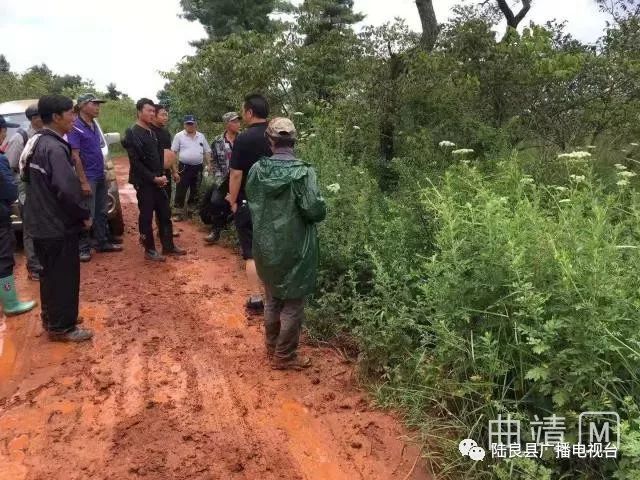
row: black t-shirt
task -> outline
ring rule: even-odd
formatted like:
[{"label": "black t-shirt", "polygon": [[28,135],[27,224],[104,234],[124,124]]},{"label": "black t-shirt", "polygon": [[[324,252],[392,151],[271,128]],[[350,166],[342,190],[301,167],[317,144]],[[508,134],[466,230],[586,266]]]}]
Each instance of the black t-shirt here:
[{"label": "black t-shirt", "polygon": [[164,150],[170,150],[171,148],[172,140],[170,132],[166,128],[153,126],[151,127],[157,138],[158,142],[158,146],[160,157],[163,161],[164,165]]},{"label": "black t-shirt", "polygon": [[162,154],[161,157],[163,157],[164,151],[166,149],[171,149],[172,140],[170,132],[166,128],[153,126],[151,128],[156,135],[158,142],[158,146]]},{"label": "black t-shirt", "polygon": [[131,162],[130,177],[130,183],[135,184],[152,183],[154,177],[164,175],[164,162],[160,155],[160,151],[157,138],[154,132],[146,129],[136,124],[127,132],[123,144],[127,150]]},{"label": "black t-shirt", "polygon": [[235,170],[241,170],[243,174],[241,186],[237,201],[240,202],[246,198],[245,189],[248,174],[252,166],[262,157],[268,157],[272,155],[270,145],[265,135],[267,127],[267,122],[250,125],[244,132],[239,135],[235,141],[229,166]]}]

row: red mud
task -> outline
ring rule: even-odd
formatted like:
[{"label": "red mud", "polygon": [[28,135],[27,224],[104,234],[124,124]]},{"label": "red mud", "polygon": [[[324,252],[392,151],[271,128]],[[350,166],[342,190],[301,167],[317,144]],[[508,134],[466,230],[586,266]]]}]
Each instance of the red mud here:
[{"label": "red mud", "polygon": [[[137,243],[135,198],[130,187],[123,185],[122,197],[127,227],[124,253],[96,255],[91,263],[82,266],[81,315],[97,335],[92,343],[84,345],[53,344],[45,339],[39,321],[39,310],[9,320],[4,352],[0,359],[0,480],[161,479],[334,480],[428,480],[417,446],[405,443],[406,433],[393,416],[375,409],[354,381],[353,368],[331,349],[303,347],[304,353],[312,358],[315,366],[305,372],[274,372],[265,364],[260,321],[247,321],[242,307],[247,293],[241,261],[234,251],[219,246],[203,247],[203,232],[194,224],[177,224],[181,235],[177,243],[190,251],[186,257],[158,265],[145,262]],[[17,271],[21,296],[38,297],[38,285],[27,281],[22,256]],[[118,159],[118,177],[126,179],[127,160]]]}]

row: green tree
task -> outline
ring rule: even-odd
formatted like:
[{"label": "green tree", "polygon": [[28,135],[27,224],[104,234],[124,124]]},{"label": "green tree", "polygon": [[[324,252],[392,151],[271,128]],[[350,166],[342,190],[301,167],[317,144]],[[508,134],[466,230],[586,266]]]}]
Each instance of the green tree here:
[{"label": "green tree", "polygon": [[265,33],[274,31],[275,23],[269,16],[279,7],[286,7],[284,3],[278,0],[180,0],[184,18],[191,21],[198,21],[203,25],[210,39],[222,39],[234,33],[250,31]]},{"label": "green tree", "polygon": [[0,53],[0,73],[9,73],[10,71],[10,65],[8,61],[4,55]]},{"label": "green tree", "polygon": [[122,94],[123,93],[118,90],[117,89],[116,84],[112,82],[107,85],[107,93],[106,97],[112,100],[118,100]]},{"label": "green tree", "polygon": [[353,11],[353,0],[305,0],[298,9],[298,25],[301,32],[305,37],[305,44],[308,45],[322,41],[323,37],[330,32],[350,30],[352,25],[359,22],[364,19],[364,15]]},{"label": "green tree", "polygon": [[195,114],[200,120],[200,125],[219,123],[221,115],[228,111],[239,109],[244,95],[251,92],[260,92],[268,96],[276,111],[286,105],[288,93],[285,70],[286,63],[291,57],[291,45],[284,36],[274,39],[273,35],[244,32],[240,34],[234,34],[221,41],[210,41],[201,46],[197,54],[182,61],[173,72],[163,73],[168,82],[164,87],[163,97],[169,98],[172,111],[177,115],[188,113]]}]

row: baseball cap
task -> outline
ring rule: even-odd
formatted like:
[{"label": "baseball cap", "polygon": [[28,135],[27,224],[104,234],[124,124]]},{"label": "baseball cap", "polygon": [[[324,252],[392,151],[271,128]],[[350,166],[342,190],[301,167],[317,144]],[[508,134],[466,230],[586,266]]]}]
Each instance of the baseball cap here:
[{"label": "baseball cap", "polygon": [[16,128],[20,127],[20,125],[16,123],[8,122],[6,120],[1,114],[0,117],[0,128]]},{"label": "baseball cap", "polygon": [[196,123],[196,119],[194,115],[185,115],[183,121],[183,123]]},{"label": "baseball cap", "polygon": [[235,120],[240,119],[240,115],[236,112],[227,112],[229,113],[225,113],[222,117],[222,119],[225,124]]},{"label": "baseball cap", "polygon": [[297,134],[296,129],[294,123],[290,119],[282,117],[278,117],[273,119],[269,124],[267,130],[267,135],[273,138],[290,138],[295,139]]},{"label": "baseball cap", "polygon": [[96,103],[106,103],[106,101],[102,99],[97,98],[94,94],[90,93],[86,93],[81,95],[80,95],[77,100],[77,104],[78,106],[82,106],[83,104],[91,102]]},{"label": "baseball cap", "polygon": [[37,104],[33,104],[28,107],[25,112],[25,116],[30,120],[35,116],[39,115]]}]

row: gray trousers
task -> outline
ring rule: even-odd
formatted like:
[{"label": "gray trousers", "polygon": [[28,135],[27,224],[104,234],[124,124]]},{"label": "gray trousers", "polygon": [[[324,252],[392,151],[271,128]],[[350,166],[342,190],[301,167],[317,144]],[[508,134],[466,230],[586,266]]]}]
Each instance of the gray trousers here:
[{"label": "gray trousers", "polygon": [[[39,272],[42,268],[35,252],[33,240],[29,231],[26,227],[25,223],[23,220],[23,230],[22,234],[23,238],[23,245],[24,251],[27,261],[27,268],[29,272]],[[26,186],[25,182],[21,181],[17,175],[19,191],[19,202],[21,214],[24,220],[23,214],[25,198],[26,198]]]},{"label": "gray trousers", "polygon": [[274,298],[268,285],[265,285],[265,302],[264,319],[266,339],[266,347],[269,353],[273,353],[276,358],[284,360],[288,360],[296,358],[300,335],[304,318],[304,307],[305,299],[289,299],[285,300]]}]

